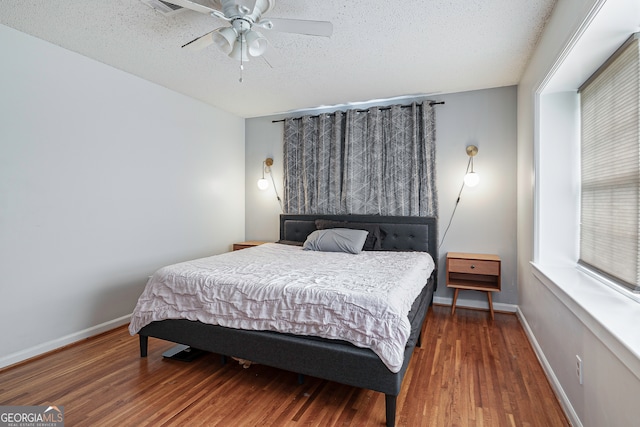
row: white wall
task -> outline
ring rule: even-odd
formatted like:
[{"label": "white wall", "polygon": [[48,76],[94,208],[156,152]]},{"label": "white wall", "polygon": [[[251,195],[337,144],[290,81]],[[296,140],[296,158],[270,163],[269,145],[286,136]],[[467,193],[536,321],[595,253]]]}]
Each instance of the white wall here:
[{"label": "white wall", "polygon": [[0,49],[3,53],[0,81],[0,366],[7,365],[127,321],[149,275],[162,265],[228,250],[232,242],[244,239],[244,120],[107,66],[0,25]]},{"label": "white wall", "polygon": [[[445,285],[445,256],[448,251],[495,253],[502,257],[503,291],[494,295],[495,308],[513,310],[518,298],[516,284],[516,120],[517,90],[514,86],[442,95],[430,98],[446,103],[436,106],[437,173],[440,210],[439,230],[441,239],[453,209],[469,159],[464,149],[468,144],[478,145],[479,152],[474,161],[476,170],[481,176],[481,183],[475,188],[465,188],[451,227],[440,249],[440,261],[439,289],[436,294],[436,302],[450,303],[453,294]],[[282,197],[282,141],[283,123],[271,123],[284,115],[246,119],[246,235],[248,239],[277,240],[280,209],[271,187],[266,191],[257,190],[256,181],[261,175],[261,162],[267,157],[274,157],[273,172]],[[462,306],[487,307],[486,294],[470,291],[460,293],[459,303]],[[410,103],[406,99],[395,103]]]},{"label": "white wall", "polygon": [[[638,304],[574,268],[577,257],[578,169],[579,161],[576,87],[640,25],[640,4],[635,0],[563,0],[558,3],[518,87],[518,252],[519,314],[535,349],[573,425],[578,426],[627,426],[637,424],[638,412],[634,397],[640,395],[640,341],[636,326],[640,321]],[[576,372],[576,355],[583,359],[583,385],[579,382]]]}]

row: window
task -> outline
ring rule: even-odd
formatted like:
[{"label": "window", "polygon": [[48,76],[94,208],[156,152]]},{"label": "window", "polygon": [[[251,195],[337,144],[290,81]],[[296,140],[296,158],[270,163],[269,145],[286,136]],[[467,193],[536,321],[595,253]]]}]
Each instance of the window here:
[{"label": "window", "polygon": [[635,292],[640,292],[640,252],[639,248],[640,216],[640,56],[639,32],[626,41],[603,66],[580,87],[581,131],[581,196],[580,263],[608,277]]}]

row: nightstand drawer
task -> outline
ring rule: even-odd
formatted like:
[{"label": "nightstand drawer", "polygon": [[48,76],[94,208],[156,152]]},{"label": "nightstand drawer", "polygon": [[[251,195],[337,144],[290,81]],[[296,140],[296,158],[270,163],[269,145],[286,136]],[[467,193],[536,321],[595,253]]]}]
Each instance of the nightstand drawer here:
[{"label": "nightstand drawer", "polygon": [[448,258],[448,272],[465,273],[485,275],[492,275],[497,276],[500,272],[500,262],[496,261],[472,259],[462,259]]}]

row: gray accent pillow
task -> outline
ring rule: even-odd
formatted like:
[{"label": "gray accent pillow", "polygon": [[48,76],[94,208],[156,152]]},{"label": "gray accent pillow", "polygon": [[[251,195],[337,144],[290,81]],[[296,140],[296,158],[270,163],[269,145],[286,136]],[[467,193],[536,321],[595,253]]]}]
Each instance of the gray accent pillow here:
[{"label": "gray accent pillow", "polygon": [[315,225],[318,230],[336,228],[342,228],[364,230],[369,232],[363,248],[365,250],[381,250],[382,236],[379,224],[341,221],[322,219],[315,220]]},{"label": "gray accent pillow", "polygon": [[307,250],[331,252],[343,252],[357,254],[361,252],[367,237],[368,232],[364,230],[360,230],[339,228],[333,228],[324,230],[316,230],[309,235],[303,245],[303,249]]}]

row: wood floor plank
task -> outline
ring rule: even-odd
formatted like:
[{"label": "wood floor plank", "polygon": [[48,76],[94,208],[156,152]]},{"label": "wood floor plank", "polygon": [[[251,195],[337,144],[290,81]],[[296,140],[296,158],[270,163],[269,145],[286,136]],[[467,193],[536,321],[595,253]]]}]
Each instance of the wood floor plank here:
[{"label": "wood floor plank", "polygon": [[[385,426],[384,394],[309,377],[300,385],[297,374],[255,364],[246,369],[232,361],[222,365],[220,356],[208,353],[189,363],[165,359],[161,355],[174,344],[150,338],[148,358],[139,358],[137,337],[129,336],[125,326],[0,371],[0,405],[65,405],[65,422],[71,426],[290,426]],[[565,426],[569,425],[516,316],[497,312],[493,321],[487,312],[458,309],[452,317],[449,307],[434,306],[429,312],[424,326],[422,347],[417,348],[407,371],[397,406],[397,425],[401,427],[430,426],[490,427],[533,426]]]}]

